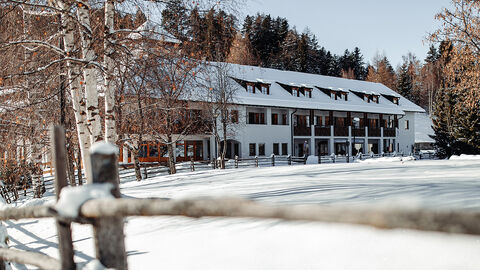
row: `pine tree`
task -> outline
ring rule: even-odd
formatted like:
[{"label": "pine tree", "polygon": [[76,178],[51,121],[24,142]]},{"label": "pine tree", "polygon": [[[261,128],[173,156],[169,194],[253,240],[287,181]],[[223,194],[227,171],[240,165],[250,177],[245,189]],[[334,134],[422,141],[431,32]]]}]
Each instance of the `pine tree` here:
[{"label": "pine tree", "polygon": [[408,64],[407,63],[403,63],[399,70],[398,75],[398,77],[396,87],[396,91],[401,95],[406,98],[410,100],[413,98],[412,93],[413,87],[412,82],[412,78],[408,68]]},{"label": "pine tree", "polygon": [[460,98],[459,107],[457,104],[456,113],[456,123],[454,131],[454,135],[458,142],[458,149],[460,153],[465,154],[476,154],[480,153],[480,107],[478,102],[472,106],[463,106],[464,101]]},{"label": "pine tree", "polygon": [[427,57],[426,55],[425,62],[428,63],[433,63],[437,61],[440,56],[435,46],[433,45],[431,45],[428,52],[427,53]]},{"label": "pine tree", "polygon": [[454,136],[455,124],[455,108],[457,101],[456,96],[451,89],[443,89],[439,91],[435,104],[432,117],[434,135],[430,137],[435,140],[434,146],[436,150],[437,154],[440,158],[447,158],[454,154],[459,154],[459,150],[458,143]]}]

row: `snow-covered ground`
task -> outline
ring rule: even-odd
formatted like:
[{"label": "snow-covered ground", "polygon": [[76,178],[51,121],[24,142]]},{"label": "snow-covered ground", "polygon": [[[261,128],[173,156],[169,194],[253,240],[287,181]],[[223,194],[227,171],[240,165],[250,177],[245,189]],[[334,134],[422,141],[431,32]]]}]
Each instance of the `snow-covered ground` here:
[{"label": "snow-covered ground", "polygon": [[[352,225],[268,220],[209,218],[193,219],[181,217],[158,217],[154,218],[129,218],[126,226],[127,248],[130,269],[480,269],[480,237],[473,236],[403,230],[381,230],[369,227]],[[360,163],[340,164],[329,164],[203,171],[151,178],[137,183],[129,173],[122,179],[121,190],[125,196],[141,198],[153,197],[178,198],[197,196],[237,196],[267,203],[286,204],[320,204],[377,207],[417,207],[480,210],[480,158],[463,158],[448,160],[422,161],[394,158]],[[12,247],[38,251],[57,257],[56,233],[53,219],[11,221],[6,222]],[[90,227],[85,225],[74,225],[74,236],[77,262],[93,260],[94,253]],[[53,201],[53,196],[26,203],[37,204]]]}]

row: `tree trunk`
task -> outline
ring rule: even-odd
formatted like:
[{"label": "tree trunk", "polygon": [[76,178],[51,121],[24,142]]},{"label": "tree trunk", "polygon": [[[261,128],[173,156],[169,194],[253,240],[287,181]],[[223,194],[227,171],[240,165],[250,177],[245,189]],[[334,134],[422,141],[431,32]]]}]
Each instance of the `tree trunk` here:
[{"label": "tree trunk", "polygon": [[83,185],[82,172],[82,156],[80,150],[78,150],[77,153],[77,171],[78,185]]},{"label": "tree trunk", "polygon": [[34,139],[32,143],[32,159],[33,163],[32,178],[32,182],[34,194],[34,198],[41,198],[44,192],[45,192],[44,187],[43,177],[43,173],[41,165],[42,157],[41,151],[41,147],[38,142]]},{"label": "tree trunk", "polygon": [[169,159],[168,158],[169,174],[174,174],[176,173],[175,158],[173,146],[172,139],[170,135],[168,138],[168,140],[167,147]]},{"label": "tree trunk", "polygon": [[[90,141],[88,138],[86,123],[86,112],[85,103],[83,97],[82,85],[80,83],[80,68],[77,64],[73,64],[71,61],[67,61],[68,86],[71,94],[72,103],[75,119],[77,134],[78,135],[79,147],[84,162],[83,166],[85,169],[87,179],[91,179],[90,171],[89,157],[87,154],[90,147]],[[64,10],[61,15],[62,21],[62,31],[65,47],[65,51],[67,55],[72,55],[75,48],[75,39],[74,34],[76,27],[74,20],[68,15],[67,10],[69,9],[62,0],[57,2],[60,9]]]},{"label": "tree trunk", "polygon": [[221,163],[222,169],[225,169],[225,159],[227,147],[227,131],[228,111],[222,113],[222,118],[223,116],[222,123],[223,141],[223,146],[224,146],[222,150],[223,150],[221,154]]},{"label": "tree trunk", "polygon": [[[87,125],[90,132],[90,144],[103,140],[102,134],[98,104],[98,96],[96,72],[94,67],[90,64],[85,67],[83,71],[85,88],[85,92],[87,115]],[[90,8],[86,2],[83,2],[77,6],[77,15],[80,25],[80,34],[82,46],[83,59],[91,62],[95,61],[95,53],[93,50],[92,34],[93,35],[90,23],[90,16],[89,12]]]},{"label": "tree trunk", "polygon": [[138,148],[133,151],[132,152],[134,163],[134,167],[136,179],[137,181],[141,181],[142,180],[140,164],[138,152],[139,152],[138,149],[140,148],[136,147]]},{"label": "tree trunk", "polygon": [[107,0],[105,3],[105,18],[104,41],[104,61],[105,73],[104,77],[105,99],[105,140],[114,144],[116,143],[117,137],[115,118],[115,98],[114,79],[113,75],[114,71],[114,63],[112,57],[114,50],[112,47],[115,41],[113,38],[114,24],[114,0]]}]

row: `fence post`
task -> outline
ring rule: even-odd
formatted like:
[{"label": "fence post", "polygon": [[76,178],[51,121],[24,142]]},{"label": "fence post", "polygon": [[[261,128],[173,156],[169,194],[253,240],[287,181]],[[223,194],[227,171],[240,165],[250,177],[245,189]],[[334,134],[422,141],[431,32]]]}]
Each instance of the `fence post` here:
[{"label": "fence post", "polygon": [[272,159],[272,167],[276,166],[275,165],[275,156],[273,153],[271,157]]},{"label": "fence post", "polygon": [[[124,222],[123,217],[113,217],[109,218],[99,218],[94,221],[93,227],[96,251],[96,257],[106,268],[114,268],[118,270],[124,270],[128,269],[125,249]],[[115,198],[120,198],[117,154],[113,151],[95,151],[96,149],[107,148],[114,148],[115,146],[111,144],[103,142],[98,143],[104,144],[99,147],[93,146],[91,155],[92,183],[111,183],[113,187],[112,193]]]},{"label": "fence post", "polygon": [[[67,181],[66,166],[66,161],[67,157],[66,152],[65,134],[63,128],[58,126],[54,126],[51,131],[51,137],[53,144],[52,153],[55,170],[55,183],[56,199],[59,199],[62,188],[68,185]],[[59,221],[57,218],[56,225],[58,237],[58,248],[61,265],[61,269],[76,269],[76,265],[74,261],[74,252],[72,239],[71,222]]]},{"label": "fence post", "polygon": [[321,155],[319,155],[318,158],[318,164],[321,164]]},{"label": "fence post", "polygon": [[238,157],[236,154],[235,159],[235,168],[238,168],[238,164],[239,160],[238,161]]},{"label": "fence post", "polygon": [[258,156],[255,156],[255,163],[256,167],[259,167]]},{"label": "fence post", "polygon": [[191,158],[191,165],[190,163],[191,167],[191,171],[194,172],[195,170],[194,164],[194,160],[192,156]]},{"label": "fence post", "polygon": [[291,165],[291,161],[292,161],[291,155],[288,155],[287,157],[288,165]]},{"label": "fence post", "polygon": [[147,179],[148,177],[147,167],[145,165],[144,170],[144,179]]},{"label": "fence post", "polygon": [[308,156],[304,155],[304,159],[303,162],[305,166],[307,162],[307,157]]}]

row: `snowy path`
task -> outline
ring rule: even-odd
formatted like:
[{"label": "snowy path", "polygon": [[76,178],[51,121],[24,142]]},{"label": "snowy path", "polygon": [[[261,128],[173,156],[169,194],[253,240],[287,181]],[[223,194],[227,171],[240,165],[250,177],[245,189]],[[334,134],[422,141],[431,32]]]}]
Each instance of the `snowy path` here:
[{"label": "snowy path", "polygon": [[[400,230],[385,231],[363,226],[318,223],[286,222],[275,220],[228,219],[211,218],[191,219],[180,217],[161,217],[157,218],[129,218],[126,229],[130,269],[355,269],[480,269],[480,237]],[[127,196],[143,198],[150,197],[179,198],[194,196],[240,196],[269,203],[296,204],[310,203],[360,205],[372,207],[382,206],[480,209],[480,160],[464,160],[460,161],[427,161],[313,165],[269,168],[206,171],[151,178],[139,183],[130,178],[122,179],[122,192]],[[39,251],[56,257],[56,238],[53,220],[23,220],[16,222],[7,222],[12,247]],[[74,225],[74,238],[78,261],[92,260],[93,255],[91,233],[88,226]]]}]

